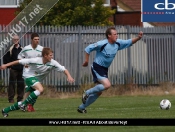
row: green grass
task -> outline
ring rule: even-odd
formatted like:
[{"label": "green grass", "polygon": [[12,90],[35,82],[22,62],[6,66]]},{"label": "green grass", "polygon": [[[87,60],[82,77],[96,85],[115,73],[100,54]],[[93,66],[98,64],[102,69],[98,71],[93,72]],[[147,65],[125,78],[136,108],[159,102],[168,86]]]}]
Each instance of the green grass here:
[{"label": "green grass", "polygon": [[[41,97],[39,97],[36,104],[35,103],[35,108],[36,112],[21,112],[20,110],[11,112],[9,112],[9,118],[117,118],[157,118],[171,118],[175,119],[175,107],[174,109],[175,100],[173,95],[167,95],[163,96],[127,96],[105,97],[101,97],[93,104],[87,108],[88,114],[81,114],[76,111],[77,107],[81,102],[81,98],[58,99],[52,99]],[[90,131],[95,132],[101,132],[105,131],[116,132],[116,131],[121,132],[147,132],[151,131],[158,132],[171,132],[175,130],[175,127],[171,126],[150,126],[146,127],[142,126],[33,126],[29,127],[21,126],[10,126],[6,127],[0,126],[0,132],[11,132],[9,131],[18,132],[27,131],[34,132],[53,132],[57,131],[62,132],[62,131],[67,132],[86,132]],[[159,107],[159,102],[165,98],[170,100],[172,104],[171,110],[161,110]],[[0,107],[1,109],[10,105],[12,105],[7,102],[7,98],[0,98]]]}]

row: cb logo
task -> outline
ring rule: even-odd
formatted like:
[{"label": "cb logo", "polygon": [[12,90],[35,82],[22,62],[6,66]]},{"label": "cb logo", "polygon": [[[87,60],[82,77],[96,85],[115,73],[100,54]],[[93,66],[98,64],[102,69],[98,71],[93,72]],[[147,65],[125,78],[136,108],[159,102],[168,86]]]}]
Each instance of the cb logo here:
[{"label": "cb logo", "polygon": [[153,6],[158,10],[171,10],[175,9],[175,3],[168,3],[168,0],[164,0],[166,1],[163,3],[157,3]]}]

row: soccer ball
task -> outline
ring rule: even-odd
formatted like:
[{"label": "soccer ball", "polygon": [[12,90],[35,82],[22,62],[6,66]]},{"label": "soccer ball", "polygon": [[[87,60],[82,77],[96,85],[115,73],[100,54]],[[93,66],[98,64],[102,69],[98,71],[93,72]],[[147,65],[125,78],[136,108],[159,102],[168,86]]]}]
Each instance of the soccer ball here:
[{"label": "soccer ball", "polygon": [[160,108],[164,110],[167,110],[171,108],[171,103],[168,99],[164,99],[162,100],[161,100],[160,104]]}]

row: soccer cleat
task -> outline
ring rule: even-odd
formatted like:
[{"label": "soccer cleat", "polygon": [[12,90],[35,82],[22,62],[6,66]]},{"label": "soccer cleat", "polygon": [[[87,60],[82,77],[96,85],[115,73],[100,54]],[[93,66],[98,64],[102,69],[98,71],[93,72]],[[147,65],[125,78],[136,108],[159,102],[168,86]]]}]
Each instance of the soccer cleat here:
[{"label": "soccer cleat", "polygon": [[2,112],[3,117],[8,117],[8,113],[5,113],[3,109]]},{"label": "soccer cleat", "polygon": [[30,104],[28,104],[27,107],[27,111],[30,112],[34,112],[35,111],[32,105]]},{"label": "soccer cleat", "polygon": [[82,95],[82,103],[85,104],[88,97],[88,94],[87,96],[85,89]]},{"label": "soccer cleat", "polygon": [[85,109],[82,110],[79,108],[76,110],[80,113],[87,113],[87,110]]},{"label": "soccer cleat", "polygon": [[21,104],[20,106],[19,104],[19,108],[24,112],[26,111],[26,106],[23,104]]}]

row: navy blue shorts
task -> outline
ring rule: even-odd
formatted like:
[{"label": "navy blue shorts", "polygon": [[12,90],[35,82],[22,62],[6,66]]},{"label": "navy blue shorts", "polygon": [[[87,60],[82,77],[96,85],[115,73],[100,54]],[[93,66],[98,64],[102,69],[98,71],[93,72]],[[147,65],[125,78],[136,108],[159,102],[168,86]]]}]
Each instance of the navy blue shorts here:
[{"label": "navy blue shorts", "polygon": [[95,83],[99,81],[97,80],[102,80],[108,78],[108,68],[101,66],[94,62],[93,63],[91,67],[91,71],[93,76],[93,80]]}]

